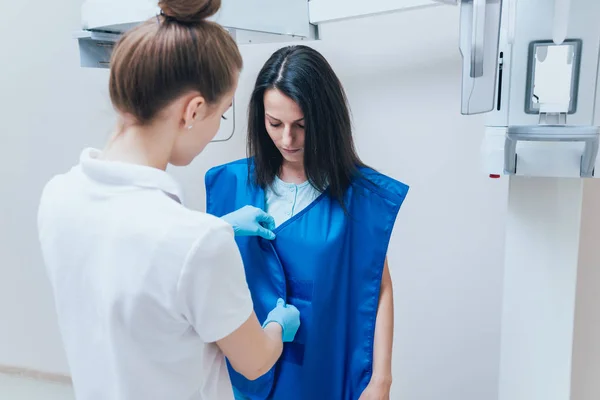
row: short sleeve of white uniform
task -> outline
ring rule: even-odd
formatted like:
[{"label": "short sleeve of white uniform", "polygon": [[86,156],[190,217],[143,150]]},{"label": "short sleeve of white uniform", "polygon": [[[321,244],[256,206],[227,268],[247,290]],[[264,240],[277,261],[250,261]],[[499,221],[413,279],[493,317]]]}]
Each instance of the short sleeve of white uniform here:
[{"label": "short sleeve of white uniform", "polygon": [[253,305],[246,279],[242,259],[234,239],[232,230],[227,227],[218,227],[211,230],[196,240],[188,255],[180,277],[179,286],[179,297],[183,306],[183,313],[204,342],[212,343],[224,338],[232,333],[248,320],[253,310]]}]

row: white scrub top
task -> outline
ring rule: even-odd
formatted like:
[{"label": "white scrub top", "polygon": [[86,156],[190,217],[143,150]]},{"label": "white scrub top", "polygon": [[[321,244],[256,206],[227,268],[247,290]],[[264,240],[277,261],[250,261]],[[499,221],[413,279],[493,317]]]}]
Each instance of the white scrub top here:
[{"label": "white scrub top", "polygon": [[282,181],[279,177],[276,177],[271,186],[267,187],[266,194],[266,212],[274,218],[276,226],[279,226],[292,217],[297,214],[308,206],[322,194],[307,181],[301,184],[295,184]]},{"label": "white scrub top", "polygon": [[164,171],[144,166],[98,160],[98,150],[89,149],[82,153],[80,163],[65,174],[54,177],[44,189],[39,210],[39,234],[46,267],[53,289],[60,328],[78,400],[210,400],[233,399],[232,389],[223,355],[214,342],[231,334],[250,317],[253,307],[239,252],[234,240],[232,227],[219,219],[187,208],[180,204],[181,192],[175,181]]}]

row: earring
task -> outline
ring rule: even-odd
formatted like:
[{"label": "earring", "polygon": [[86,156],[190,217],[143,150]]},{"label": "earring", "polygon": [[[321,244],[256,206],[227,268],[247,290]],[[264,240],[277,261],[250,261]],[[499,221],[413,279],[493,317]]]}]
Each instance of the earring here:
[{"label": "earring", "polygon": [[188,130],[191,130],[192,129],[192,125],[190,125],[189,127],[188,125]]}]

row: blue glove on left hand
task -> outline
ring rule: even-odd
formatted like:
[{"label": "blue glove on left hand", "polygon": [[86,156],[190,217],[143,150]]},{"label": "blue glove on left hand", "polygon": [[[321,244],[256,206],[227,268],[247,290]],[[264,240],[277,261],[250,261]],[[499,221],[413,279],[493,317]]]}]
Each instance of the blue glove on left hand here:
[{"label": "blue glove on left hand", "polygon": [[275,221],[272,217],[260,209],[250,206],[246,206],[220,218],[233,226],[235,236],[259,236],[271,240],[275,239],[275,235],[272,231],[275,227]]}]

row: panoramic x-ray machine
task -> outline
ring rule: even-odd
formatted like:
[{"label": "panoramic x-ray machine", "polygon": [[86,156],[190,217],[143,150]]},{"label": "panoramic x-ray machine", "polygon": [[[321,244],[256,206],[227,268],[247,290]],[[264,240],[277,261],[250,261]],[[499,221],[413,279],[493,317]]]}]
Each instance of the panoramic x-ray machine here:
[{"label": "panoramic x-ray machine", "polygon": [[484,168],[491,177],[509,176],[509,188],[499,387],[499,400],[600,400],[600,260],[598,202],[599,182],[588,179],[600,176],[598,160],[600,106],[597,101],[600,35],[600,0],[463,0],[460,6],[460,48],[463,59],[462,114],[487,113],[483,151]]},{"label": "panoramic x-ray machine", "polygon": [[[499,391],[499,400],[599,400],[600,396],[600,249],[596,244],[600,226],[594,222],[593,182],[585,179],[599,177],[598,158],[600,105],[597,101],[600,45],[600,0],[436,0],[276,0],[223,0],[223,8],[213,19],[228,29],[240,44],[319,39],[318,28],[321,23],[395,12],[418,12],[423,8],[460,4],[460,51],[463,61],[461,112],[465,115],[487,113],[482,152],[485,172],[491,177],[509,176],[509,189]],[[158,14],[157,0],[86,0],[82,10],[82,29],[78,34],[82,67],[109,68],[110,52],[122,31]],[[225,123],[216,141],[228,140],[235,127]]]}]

